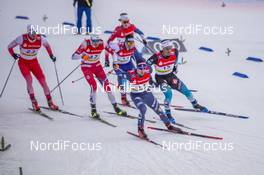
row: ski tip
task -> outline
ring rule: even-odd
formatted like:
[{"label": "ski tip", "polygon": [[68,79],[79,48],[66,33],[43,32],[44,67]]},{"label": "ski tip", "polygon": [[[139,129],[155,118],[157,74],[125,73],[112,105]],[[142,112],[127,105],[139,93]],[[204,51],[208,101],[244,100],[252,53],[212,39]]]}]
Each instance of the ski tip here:
[{"label": "ski tip", "polygon": [[206,137],[210,139],[210,138],[213,139],[219,140],[223,140],[223,138],[221,137],[217,137],[209,136],[211,137]]},{"label": "ski tip", "polygon": [[245,119],[249,119],[249,117],[245,116],[238,116],[238,118]]}]

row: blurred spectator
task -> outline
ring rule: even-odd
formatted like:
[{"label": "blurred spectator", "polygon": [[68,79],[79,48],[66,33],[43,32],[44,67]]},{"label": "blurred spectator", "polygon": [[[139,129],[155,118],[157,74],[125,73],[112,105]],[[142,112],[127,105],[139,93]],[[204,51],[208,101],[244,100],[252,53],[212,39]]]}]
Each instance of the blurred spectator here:
[{"label": "blurred spectator", "polygon": [[87,17],[86,22],[86,32],[92,33],[90,32],[92,32],[92,28],[91,13],[91,9],[93,1],[94,0],[74,0],[73,4],[74,8],[77,2],[78,6],[77,4],[77,23],[78,33],[79,35],[82,31],[81,32],[82,23],[82,19],[83,13],[84,11]]}]

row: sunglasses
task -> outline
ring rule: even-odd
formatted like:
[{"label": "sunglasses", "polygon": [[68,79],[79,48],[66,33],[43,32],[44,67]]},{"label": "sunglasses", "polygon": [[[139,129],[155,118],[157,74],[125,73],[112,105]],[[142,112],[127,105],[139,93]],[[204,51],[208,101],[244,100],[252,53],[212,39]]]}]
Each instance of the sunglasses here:
[{"label": "sunglasses", "polygon": [[163,50],[169,51],[173,48],[171,47],[167,47],[163,48]]},{"label": "sunglasses", "polygon": [[127,41],[127,45],[129,46],[133,46],[134,45],[134,41]]},{"label": "sunglasses", "polygon": [[122,21],[123,24],[128,24],[129,23],[129,19],[128,21]]},{"label": "sunglasses", "polygon": [[138,65],[137,69],[138,68],[140,70],[146,70],[147,69],[147,65],[143,64],[144,65]]},{"label": "sunglasses", "polygon": [[101,40],[92,40],[93,43],[97,43]]}]

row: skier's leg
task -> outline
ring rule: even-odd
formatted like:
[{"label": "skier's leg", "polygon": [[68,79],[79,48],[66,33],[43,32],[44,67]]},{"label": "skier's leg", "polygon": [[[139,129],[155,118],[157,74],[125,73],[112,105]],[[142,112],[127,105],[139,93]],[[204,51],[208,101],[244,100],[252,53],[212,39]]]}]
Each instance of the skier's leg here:
[{"label": "skier's leg", "polygon": [[21,73],[26,81],[28,94],[30,95],[30,94],[34,95],[34,90],[32,84],[32,77],[30,71],[30,67],[28,63],[29,62],[25,60],[25,61],[21,59],[19,59],[18,63]]},{"label": "skier's leg", "polygon": [[95,72],[94,72],[96,76],[100,82],[103,87],[105,92],[106,92],[111,103],[112,104],[116,104],[116,101],[114,96],[111,90],[111,89],[108,78],[107,78],[105,73],[101,65],[97,67]]},{"label": "skier's leg", "polygon": [[53,103],[52,98],[50,92],[50,90],[47,84],[45,76],[39,64],[37,59],[34,59],[30,64],[30,68],[32,72],[42,87],[47,100],[47,102],[50,108],[55,109],[53,110],[58,110],[58,106]]},{"label": "skier's leg", "polygon": [[30,68],[32,72],[39,82],[43,89],[44,93],[46,96],[50,96],[50,90],[47,84],[45,76],[39,64],[37,59],[34,59],[30,64]]},{"label": "skier's leg", "polygon": [[110,59],[110,53],[109,52],[105,50],[105,67],[109,67],[110,66],[110,62],[109,57]]},{"label": "skier's leg", "polygon": [[92,9],[90,8],[85,8],[85,13],[87,18],[86,21],[86,32],[90,32],[89,33],[93,32],[92,27],[91,12]]},{"label": "skier's leg", "polygon": [[91,91],[90,92],[90,98],[91,112],[91,116],[95,118],[99,118],[101,116],[97,113],[96,106],[96,98],[97,84],[95,78],[94,80],[93,72],[90,70],[93,68],[87,67],[81,67],[81,69],[83,73],[85,78],[90,86]]},{"label": "skier's leg", "polygon": [[144,128],[145,115],[147,110],[146,106],[140,94],[134,93],[130,93],[131,98],[133,102],[139,111],[140,112],[139,114],[138,127]]},{"label": "skier's leg", "polygon": [[192,103],[193,107],[197,109],[202,111],[206,112],[209,110],[205,107],[200,105],[194,97],[192,93],[187,87],[175,74],[174,76],[172,76],[167,80],[169,84],[171,87],[172,88],[180,92]]},{"label": "skier's leg", "polygon": [[170,105],[172,100],[172,91],[170,86],[166,83],[162,83],[160,87],[160,88],[164,95],[165,96],[164,103],[165,112],[168,117],[173,120],[172,116],[171,115]]},{"label": "skier's leg", "polygon": [[120,66],[119,70],[117,70],[115,71],[117,75],[118,85],[119,90],[121,94],[121,101],[123,105],[129,105],[129,103],[127,99],[126,92],[126,88],[127,90],[126,86],[127,80],[124,78],[123,73],[124,72],[126,72],[126,65],[120,65]]},{"label": "skier's leg", "polygon": [[92,72],[91,72],[89,67],[81,67],[81,69],[83,73],[85,78],[90,86],[91,90],[90,95],[90,103],[95,105],[96,103],[96,98],[97,84],[95,80]]},{"label": "skier's leg", "polygon": [[160,119],[166,124],[170,123],[169,119],[168,118],[164,113],[161,108],[160,105],[157,100],[153,95],[151,92],[144,92],[143,100],[145,104],[149,106],[158,116],[159,114]]},{"label": "skier's leg", "polygon": [[94,73],[98,79],[100,83],[103,87],[105,92],[107,93],[109,101],[110,101],[113,106],[114,109],[117,114],[118,115],[122,116],[127,115],[127,113],[119,108],[117,104],[114,96],[111,90],[110,84],[108,78],[107,78],[102,66],[100,65],[99,64],[96,68],[95,70],[94,68]]},{"label": "skier's leg", "polygon": [[165,115],[160,107],[160,106],[157,100],[153,95],[151,92],[147,92],[143,94],[145,95],[144,96],[143,99],[145,103],[146,104],[156,112],[156,114],[158,114],[160,118],[164,123],[166,127],[170,130],[175,131],[181,131],[181,129],[173,126],[170,124],[172,123],[170,119]]},{"label": "skier's leg", "polygon": [[33,108],[38,111],[39,110],[41,109],[39,107],[37,101],[35,98],[34,91],[32,84],[32,77],[30,71],[29,61],[25,60],[19,59],[18,64],[21,72],[23,76],[26,81],[27,86],[27,90],[31,101],[32,103]]},{"label": "skier's leg", "polygon": [[81,32],[82,23],[82,19],[84,8],[83,7],[79,7],[78,5],[77,10],[77,25],[79,35]]},{"label": "skier's leg", "polygon": [[171,121],[171,122],[175,122],[175,119],[171,116],[170,103],[171,105],[172,96],[172,92],[171,88],[167,83],[166,78],[162,77],[164,76],[155,75],[155,79],[157,83],[160,87],[160,89],[163,93],[165,97],[164,102],[165,112],[167,116]]}]

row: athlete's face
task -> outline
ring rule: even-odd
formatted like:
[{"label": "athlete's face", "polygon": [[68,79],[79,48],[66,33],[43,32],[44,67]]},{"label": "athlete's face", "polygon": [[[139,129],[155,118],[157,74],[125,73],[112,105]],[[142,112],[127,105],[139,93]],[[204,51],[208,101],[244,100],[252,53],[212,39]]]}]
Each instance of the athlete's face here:
[{"label": "athlete's face", "polygon": [[147,69],[137,69],[137,73],[139,76],[143,76],[145,74],[146,70]]},{"label": "athlete's face", "polygon": [[28,32],[28,34],[29,38],[33,40],[36,39],[36,32],[32,30]]},{"label": "athlete's face", "polygon": [[125,43],[127,50],[129,50],[135,47],[135,42],[133,41],[126,41]]},{"label": "athlete's face", "polygon": [[145,64],[140,64],[142,65],[138,65],[137,70],[137,74],[140,76],[142,76],[146,73],[147,69],[147,65]]},{"label": "athlete's face", "polygon": [[131,25],[130,24],[129,20],[122,20],[121,23],[122,27],[127,28]]},{"label": "athlete's face", "polygon": [[170,56],[170,53],[172,49],[172,47],[165,47],[164,49],[163,47],[162,54],[162,55],[166,57]]},{"label": "athlete's face", "polygon": [[96,48],[97,47],[99,46],[99,40],[92,40],[92,46]]}]

